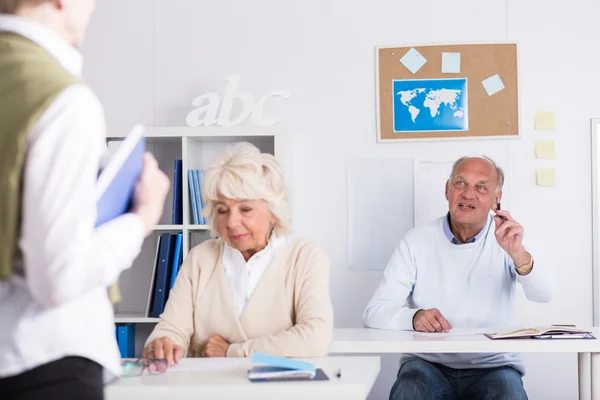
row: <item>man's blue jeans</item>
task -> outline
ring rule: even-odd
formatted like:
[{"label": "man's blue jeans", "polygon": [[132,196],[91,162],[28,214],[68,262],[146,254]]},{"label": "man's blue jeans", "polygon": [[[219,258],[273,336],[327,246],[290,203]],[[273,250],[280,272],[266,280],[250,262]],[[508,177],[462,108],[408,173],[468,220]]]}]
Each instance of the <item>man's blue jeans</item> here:
[{"label": "man's blue jeans", "polygon": [[524,389],[520,373],[511,367],[504,367],[485,369],[452,369],[439,364],[434,364],[419,358],[415,358],[407,361],[402,365],[390,393],[390,400],[526,400],[527,396]]}]

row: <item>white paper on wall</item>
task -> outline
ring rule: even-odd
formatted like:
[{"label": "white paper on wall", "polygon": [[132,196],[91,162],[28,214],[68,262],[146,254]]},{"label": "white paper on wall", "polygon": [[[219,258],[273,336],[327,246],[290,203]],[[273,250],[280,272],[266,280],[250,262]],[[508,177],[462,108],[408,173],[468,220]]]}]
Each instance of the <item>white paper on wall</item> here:
[{"label": "white paper on wall", "polygon": [[414,226],[413,181],[413,159],[359,159],[349,161],[347,165],[348,235],[348,268],[356,270],[380,270],[384,269],[395,248],[404,234]]},{"label": "white paper on wall", "polygon": [[452,167],[454,161],[440,161],[414,160],[414,216],[415,226],[419,226],[426,222],[433,220],[442,216],[448,212],[448,203],[445,197],[445,184],[449,177]]}]

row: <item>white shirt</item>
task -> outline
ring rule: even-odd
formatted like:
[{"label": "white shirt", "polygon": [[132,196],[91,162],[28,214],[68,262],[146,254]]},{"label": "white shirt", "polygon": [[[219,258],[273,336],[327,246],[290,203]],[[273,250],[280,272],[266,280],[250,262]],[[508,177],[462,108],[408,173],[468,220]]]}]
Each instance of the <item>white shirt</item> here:
[{"label": "white shirt", "polygon": [[[75,85],[63,91],[42,115],[28,136],[24,169],[21,230],[18,246],[22,256],[15,260],[13,278],[0,282],[0,377],[11,376],[67,356],[81,356],[97,362],[114,374],[120,374],[120,355],[116,344],[113,310],[107,295],[107,287],[114,282],[122,271],[130,266],[139,252],[143,241],[143,222],[138,216],[127,214],[95,229],[96,209],[94,192],[100,159],[105,147],[105,127],[103,109],[93,92],[85,85]],[[0,31],[10,31],[28,38],[46,49],[71,73],[79,75],[82,67],[82,55],[54,32],[31,20],[14,16],[0,15]]]},{"label": "white shirt", "polygon": [[227,279],[229,290],[233,300],[239,318],[240,317],[248,301],[252,295],[265,271],[277,253],[286,247],[290,244],[290,238],[286,236],[279,237],[273,232],[269,241],[266,247],[255,254],[246,262],[241,252],[225,244],[222,259],[223,265]]},{"label": "white shirt", "polygon": [[[516,282],[520,283],[528,299],[537,302],[550,302],[555,288],[553,276],[542,263],[536,262],[534,268],[527,276],[517,275],[513,261],[498,243],[494,235],[495,227],[494,219],[490,216],[483,234],[473,242],[459,245],[453,244],[444,232],[443,225],[444,217],[413,229],[407,233],[395,250],[385,270],[383,278],[367,307],[363,316],[365,325],[372,328],[398,330],[413,330],[412,322],[415,313],[420,309],[437,308],[454,328],[506,329],[514,326]],[[517,353],[488,354],[467,353],[463,354],[404,354],[402,360],[415,356],[456,369],[473,368],[490,368],[509,365],[524,373],[524,368]]]}]

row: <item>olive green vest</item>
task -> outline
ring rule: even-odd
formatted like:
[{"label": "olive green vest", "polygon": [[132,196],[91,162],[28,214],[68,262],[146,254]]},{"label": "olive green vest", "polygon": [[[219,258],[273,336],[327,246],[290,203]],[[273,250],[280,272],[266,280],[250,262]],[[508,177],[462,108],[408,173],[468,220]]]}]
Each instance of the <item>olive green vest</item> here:
[{"label": "olive green vest", "polygon": [[[26,162],[25,154],[28,135],[42,114],[58,95],[69,86],[79,83],[79,79],[69,72],[46,50],[23,36],[6,32],[0,32],[0,279],[6,279],[11,276],[19,235],[23,169]],[[41,175],[47,171],[39,171]]]}]

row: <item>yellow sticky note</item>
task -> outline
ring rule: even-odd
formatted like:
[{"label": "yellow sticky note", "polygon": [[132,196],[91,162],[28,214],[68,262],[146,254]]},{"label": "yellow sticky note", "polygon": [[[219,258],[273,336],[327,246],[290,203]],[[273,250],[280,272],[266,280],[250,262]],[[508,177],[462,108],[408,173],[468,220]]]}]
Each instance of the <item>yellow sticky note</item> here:
[{"label": "yellow sticky note", "polygon": [[543,158],[548,159],[555,158],[556,154],[555,153],[555,144],[554,140],[541,140],[536,142],[536,158]]},{"label": "yellow sticky note", "polygon": [[537,169],[536,172],[536,179],[537,185],[542,186],[555,186],[555,171],[554,167],[549,169]]},{"label": "yellow sticky note", "polygon": [[551,130],[555,128],[555,121],[554,112],[537,112],[535,119],[535,129],[540,130]]}]

